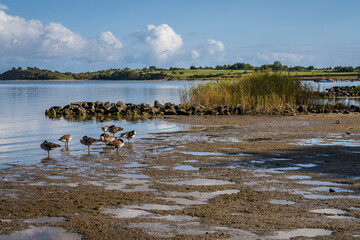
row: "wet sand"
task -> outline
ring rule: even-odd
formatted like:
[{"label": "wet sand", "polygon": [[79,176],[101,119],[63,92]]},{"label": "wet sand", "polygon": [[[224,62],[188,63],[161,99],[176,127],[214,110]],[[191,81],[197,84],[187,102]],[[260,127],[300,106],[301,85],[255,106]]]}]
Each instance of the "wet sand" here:
[{"label": "wet sand", "polygon": [[59,236],[67,236],[71,239],[201,239],[286,239],[303,236],[327,239],[360,239],[360,114],[311,114],[294,116],[214,116],[166,117],[165,120],[189,125],[188,130],[155,134],[126,144],[119,154],[101,144],[96,145],[89,155],[73,156],[70,150],[61,149],[61,159],[42,159],[38,165],[15,166],[1,169],[0,222],[0,239],[15,238],[25,231],[33,236],[40,233]]}]

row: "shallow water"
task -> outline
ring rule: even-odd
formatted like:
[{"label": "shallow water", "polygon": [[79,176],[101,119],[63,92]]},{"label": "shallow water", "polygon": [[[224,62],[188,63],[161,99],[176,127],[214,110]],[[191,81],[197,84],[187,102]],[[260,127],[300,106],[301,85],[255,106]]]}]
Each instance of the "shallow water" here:
[{"label": "shallow water", "polygon": [[[138,133],[136,138],[150,137],[149,133],[176,131],[184,129],[180,125],[166,122],[161,120],[109,120],[104,122],[98,120],[71,121],[63,119],[50,119],[45,116],[44,111],[52,106],[63,106],[72,102],[85,101],[101,101],[133,103],[138,104],[142,103],[153,104],[156,99],[161,103],[171,102],[180,103],[179,89],[190,84],[186,81],[0,81],[0,164],[30,164],[37,163],[47,157],[47,153],[40,149],[40,144],[45,140],[60,144],[63,151],[55,150],[49,153],[51,158],[60,159],[67,155],[78,155],[87,153],[87,147],[80,144],[80,139],[85,135],[98,138],[102,132],[101,126],[114,124],[122,127],[126,130],[134,130]],[[64,144],[57,139],[65,134],[73,134],[73,139],[69,144],[70,151],[65,151]],[[91,149],[93,153],[99,153],[102,149],[103,144],[98,144]]]}]

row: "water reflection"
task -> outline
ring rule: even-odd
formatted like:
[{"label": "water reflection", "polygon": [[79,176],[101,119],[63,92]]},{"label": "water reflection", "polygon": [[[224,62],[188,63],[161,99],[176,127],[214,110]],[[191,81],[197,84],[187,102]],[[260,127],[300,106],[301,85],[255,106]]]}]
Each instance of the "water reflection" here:
[{"label": "water reflection", "polygon": [[[163,104],[167,102],[180,103],[179,89],[188,82],[150,81],[0,81],[0,122],[0,163],[5,164],[13,163],[18,164],[28,164],[40,162],[48,164],[70,155],[74,156],[87,153],[86,147],[82,146],[79,141],[84,135],[96,137],[100,137],[102,124],[120,126],[127,130],[134,130],[138,133],[136,141],[144,137],[150,137],[150,133],[165,131],[182,130],[182,126],[165,122],[160,119],[150,120],[135,118],[124,118],[117,116],[97,116],[75,117],[71,116],[55,118],[47,118],[43,112],[51,106],[64,106],[71,102],[86,101],[92,102],[101,101],[133,103],[137,104],[144,103],[150,104],[157,100]],[[72,151],[63,151],[63,147],[51,152],[51,159],[45,159],[46,155],[39,147],[40,143],[46,140],[60,144],[58,138],[65,134],[72,134],[73,138],[69,146]],[[91,154],[97,154],[102,150],[93,148]]]}]

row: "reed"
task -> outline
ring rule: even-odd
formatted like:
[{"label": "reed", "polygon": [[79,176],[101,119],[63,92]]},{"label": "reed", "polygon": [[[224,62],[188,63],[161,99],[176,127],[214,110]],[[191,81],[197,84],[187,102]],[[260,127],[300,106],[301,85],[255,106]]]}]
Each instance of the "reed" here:
[{"label": "reed", "polygon": [[281,112],[287,109],[310,103],[312,94],[308,88],[302,85],[300,79],[296,79],[285,74],[277,72],[260,72],[243,76],[242,78],[234,79],[220,80],[196,84],[192,84],[180,91],[182,103],[189,106],[198,105],[203,105],[209,107],[225,106],[232,107],[240,107],[245,113],[264,114],[271,114],[275,112]]}]

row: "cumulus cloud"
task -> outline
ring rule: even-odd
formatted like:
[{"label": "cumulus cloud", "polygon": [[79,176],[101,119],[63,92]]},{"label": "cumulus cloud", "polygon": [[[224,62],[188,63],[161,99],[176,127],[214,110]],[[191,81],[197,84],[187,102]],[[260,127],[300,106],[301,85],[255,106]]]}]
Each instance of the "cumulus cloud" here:
[{"label": "cumulus cloud", "polygon": [[226,49],[225,45],[220,41],[219,41],[212,39],[208,39],[206,43],[199,46],[191,51],[191,57],[194,61],[195,59],[207,61],[210,59],[222,60],[220,59],[222,59],[225,53]]},{"label": "cumulus cloud", "polygon": [[207,50],[210,55],[213,55],[217,53],[223,53],[226,49],[224,45],[221,41],[217,41],[213,39],[208,39],[207,44]]},{"label": "cumulus cloud", "polygon": [[18,56],[44,58],[75,58],[96,61],[120,59],[121,53],[119,50],[123,47],[122,43],[110,32],[101,33],[96,39],[85,39],[80,35],[71,31],[60,23],[50,23],[44,26],[39,20],[27,20],[21,17],[8,15],[4,11],[0,10],[0,52],[9,56],[17,57]]},{"label": "cumulus cloud", "polygon": [[7,6],[1,3],[0,4],[0,9],[5,10],[9,9],[8,8]]},{"label": "cumulus cloud", "polygon": [[171,57],[177,54],[181,49],[184,43],[182,39],[181,35],[177,34],[169,25],[165,24],[158,25],[160,26],[148,25],[147,28],[143,31],[137,34],[139,40],[143,42],[149,46],[153,55],[153,58],[159,61],[166,61]]}]

